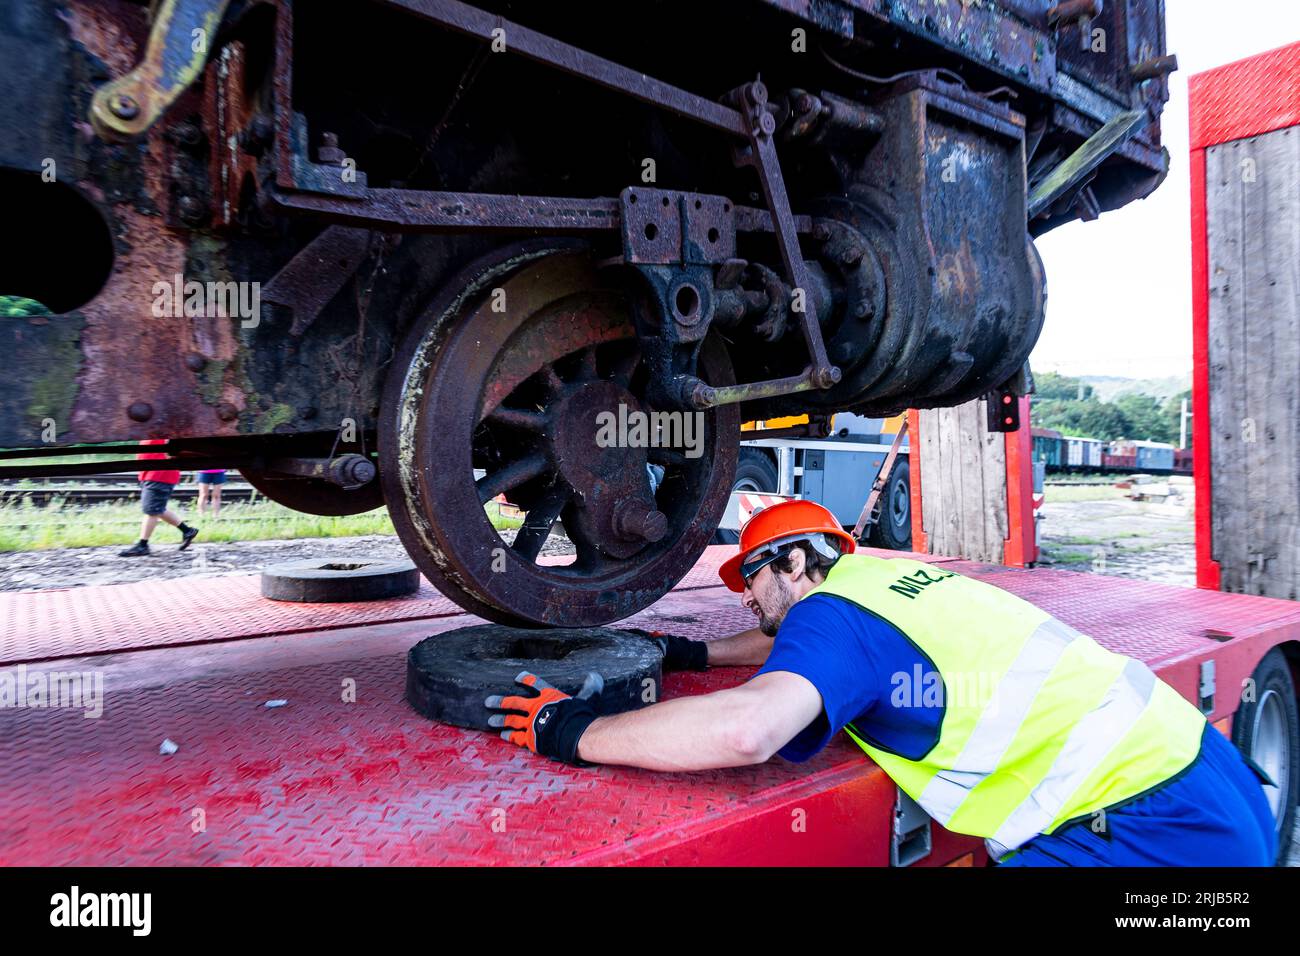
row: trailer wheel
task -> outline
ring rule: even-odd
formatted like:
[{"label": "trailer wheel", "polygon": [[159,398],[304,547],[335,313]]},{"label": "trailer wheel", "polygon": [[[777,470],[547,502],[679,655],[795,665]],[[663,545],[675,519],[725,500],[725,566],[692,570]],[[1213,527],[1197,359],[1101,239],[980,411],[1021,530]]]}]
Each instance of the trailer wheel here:
[{"label": "trailer wheel", "polygon": [[476,625],[428,637],[408,651],[406,697],[413,708],[425,717],[464,728],[487,730],[490,713],[483,703],[488,696],[528,693],[513,682],[521,671],[530,671],[567,694],[578,693],[589,671],[600,673],[605,683],[596,710],[603,716],[639,708],[657,700],[661,683],[662,652],[654,642],[623,630],[603,628],[537,630],[496,625]]},{"label": "trailer wheel", "polygon": [[265,568],[261,577],[261,593],[270,600],[307,603],[355,602],[387,599],[414,593],[419,590],[419,573],[413,562],[370,557],[340,557],[289,562]]},{"label": "trailer wheel", "polygon": [[[779,481],[776,468],[769,456],[758,449],[741,447],[739,451],[736,471],[731,493],[745,492],[758,493],[775,493],[778,487]],[[714,533],[713,544],[739,544],[739,533],[729,528],[720,528]]]},{"label": "trailer wheel", "polygon": [[758,449],[743,447],[739,450],[736,471],[731,493],[743,492],[760,493],[777,493],[779,480],[776,468],[768,455]]},{"label": "trailer wheel", "polygon": [[912,538],[910,503],[910,470],[908,461],[900,457],[896,461],[884,489],[880,506],[880,518],[870,531],[869,540],[872,545],[883,548],[906,551],[911,550]]},{"label": "trailer wheel", "polygon": [[1252,675],[1255,689],[1255,699],[1242,704],[1234,716],[1232,727],[1232,742],[1264,771],[1278,786],[1263,786],[1275,818],[1279,862],[1286,860],[1292,841],[1297,801],[1300,797],[1300,725],[1295,688],[1286,659],[1277,648],[1264,657]]}]

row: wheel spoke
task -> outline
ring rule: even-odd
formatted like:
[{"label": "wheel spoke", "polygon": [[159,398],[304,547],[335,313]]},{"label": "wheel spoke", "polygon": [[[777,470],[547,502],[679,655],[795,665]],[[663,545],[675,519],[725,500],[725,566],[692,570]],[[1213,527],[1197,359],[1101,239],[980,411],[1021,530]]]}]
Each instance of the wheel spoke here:
[{"label": "wheel spoke", "polygon": [[557,487],[526,513],[523,524],[518,531],[511,547],[529,562],[535,562],[563,508],[571,498],[571,493],[565,488]]},{"label": "wheel spoke", "polygon": [[598,379],[597,369],[596,350],[594,345],[581,350],[577,378],[585,381]]},{"label": "wheel spoke", "polygon": [[544,412],[508,407],[503,405],[496,408],[485,417],[487,421],[537,433],[543,433],[548,423],[548,417]]},{"label": "wheel spoke", "polygon": [[570,539],[574,545],[576,553],[576,561],[562,570],[578,577],[593,575],[600,573],[609,562],[606,557],[595,544],[581,535],[570,532]]},{"label": "wheel spoke", "polygon": [[627,352],[613,363],[611,379],[625,387],[629,387],[633,375],[640,362],[640,352],[636,348]]},{"label": "wheel spoke", "polygon": [[538,371],[542,378],[542,382],[551,399],[557,397],[563,393],[565,385],[558,375],[552,365],[546,364]]},{"label": "wheel spoke", "polygon": [[686,465],[687,459],[683,453],[664,447],[653,447],[647,448],[647,458],[652,463],[667,466],[675,466],[682,467]]},{"label": "wheel spoke", "polygon": [[540,453],[534,453],[480,479],[475,484],[481,502],[484,503],[507,491],[511,490],[545,472],[549,466],[545,456]]}]

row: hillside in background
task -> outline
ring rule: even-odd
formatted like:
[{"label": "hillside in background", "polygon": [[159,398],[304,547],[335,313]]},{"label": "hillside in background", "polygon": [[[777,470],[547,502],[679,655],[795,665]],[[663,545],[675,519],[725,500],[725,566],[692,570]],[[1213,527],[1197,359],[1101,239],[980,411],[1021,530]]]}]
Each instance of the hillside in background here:
[{"label": "hillside in background", "polygon": [[1191,386],[1189,375],[1144,379],[1135,379],[1116,376],[1092,375],[1077,376],[1083,382],[1093,387],[1094,393],[1102,402],[1110,402],[1125,394],[1146,394],[1163,403],[1172,397],[1179,396],[1189,391]]}]

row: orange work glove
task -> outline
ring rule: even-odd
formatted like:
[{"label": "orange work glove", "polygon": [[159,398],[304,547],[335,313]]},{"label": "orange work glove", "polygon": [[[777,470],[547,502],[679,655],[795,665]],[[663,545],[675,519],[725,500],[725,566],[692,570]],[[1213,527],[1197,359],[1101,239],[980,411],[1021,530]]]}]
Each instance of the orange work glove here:
[{"label": "orange work glove", "polygon": [[489,727],[504,728],[499,734],[503,739],[541,755],[576,765],[587,765],[577,757],[579,739],[598,715],[595,706],[603,689],[603,679],[598,673],[590,672],[577,696],[567,695],[532,673],[525,671],[516,676],[515,682],[537,693],[531,696],[490,696],[484,701],[488,710],[503,711],[489,717]]}]

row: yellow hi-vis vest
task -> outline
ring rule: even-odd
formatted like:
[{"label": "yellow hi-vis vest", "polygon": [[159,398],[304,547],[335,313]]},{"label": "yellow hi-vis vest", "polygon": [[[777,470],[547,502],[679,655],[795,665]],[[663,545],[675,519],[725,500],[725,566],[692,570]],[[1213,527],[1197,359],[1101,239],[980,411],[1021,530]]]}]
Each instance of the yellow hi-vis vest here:
[{"label": "yellow hi-vis vest", "polygon": [[1153,789],[1185,768],[1198,755],[1206,718],[1141,662],[1110,651],[1035,606],[996,587],[918,561],[845,554],[810,594],[830,594],[886,621],[905,635],[938,674],[926,683],[921,673],[893,674],[890,706],[944,706],[938,740],[924,756],[911,760],[887,749],[850,723],[845,729],[882,769],[935,820],[952,831],[982,837],[994,859],[1003,856],[1034,837]]}]

